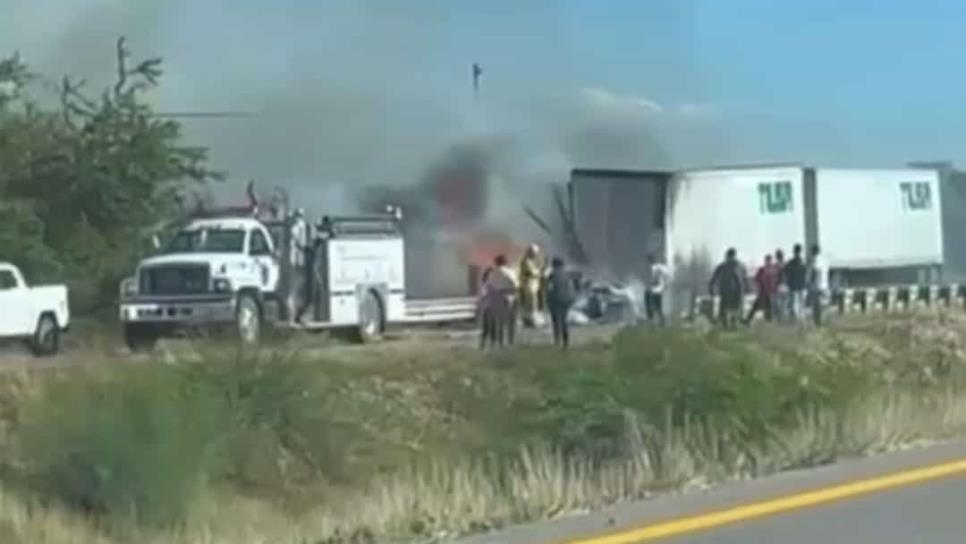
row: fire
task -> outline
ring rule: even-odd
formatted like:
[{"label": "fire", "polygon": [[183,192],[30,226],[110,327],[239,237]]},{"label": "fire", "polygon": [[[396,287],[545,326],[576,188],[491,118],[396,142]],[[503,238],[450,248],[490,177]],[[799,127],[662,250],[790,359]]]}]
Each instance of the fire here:
[{"label": "fire", "polygon": [[471,266],[487,267],[491,265],[497,255],[505,255],[510,259],[522,252],[523,247],[514,241],[507,234],[496,231],[481,231],[471,236],[467,241],[464,248],[464,258],[466,263]]}]

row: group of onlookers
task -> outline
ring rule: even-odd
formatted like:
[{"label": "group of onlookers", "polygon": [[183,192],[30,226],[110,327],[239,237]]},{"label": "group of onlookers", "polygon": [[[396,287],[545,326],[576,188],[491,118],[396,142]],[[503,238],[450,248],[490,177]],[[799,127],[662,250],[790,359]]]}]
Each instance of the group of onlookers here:
[{"label": "group of onlookers", "polygon": [[[807,258],[800,243],[793,247],[791,258],[786,261],[784,251],[780,249],[764,257],[764,261],[751,279],[733,247],[728,249],[722,262],[715,267],[709,282],[709,292],[719,298],[717,321],[724,328],[735,328],[741,323],[750,324],[760,312],[766,320],[787,323],[802,323],[809,319],[817,325],[821,325],[823,308],[827,301],[829,284],[827,263],[818,245],[812,245]],[[509,266],[506,256],[500,255],[495,258],[493,265],[484,272],[480,286],[479,311],[481,324],[480,349],[514,344],[518,320],[526,327],[539,327],[545,310],[549,313],[555,344],[566,348],[569,344],[568,314],[576,298],[576,288],[562,258],[554,258],[548,268],[538,246],[531,245],[516,269]],[[652,253],[648,257],[649,273],[644,298],[646,315],[649,322],[665,325],[664,296],[670,284],[670,269]],[[745,297],[753,292],[755,297],[748,314],[743,315]]]},{"label": "group of onlookers", "polygon": [[539,247],[532,244],[527,250],[517,270],[510,267],[505,255],[497,255],[492,266],[485,271],[482,277],[479,300],[479,311],[481,323],[480,349],[514,344],[518,319],[526,327],[537,327],[541,325],[543,310],[549,312],[553,333],[554,343],[565,348],[569,345],[568,315],[576,297],[574,286],[561,258],[554,258],[548,268]]},{"label": "group of onlookers", "polygon": [[752,307],[746,316],[742,317],[745,295],[750,292],[744,265],[738,259],[736,250],[732,247],[726,251],[725,258],[715,269],[709,283],[709,291],[720,298],[718,323],[727,328],[735,328],[740,321],[748,325],[760,311],[768,321],[775,320],[781,322],[803,322],[810,318],[817,325],[821,325],[823,308],[827,301],[829,285],[829,272],[827,263],[818,245],[813,245],[807,257],[803,255],[802,244],[795,244],[790,260],[785,260],[784,252],[780,249],[766,256],[753,278],[755,298]]}]

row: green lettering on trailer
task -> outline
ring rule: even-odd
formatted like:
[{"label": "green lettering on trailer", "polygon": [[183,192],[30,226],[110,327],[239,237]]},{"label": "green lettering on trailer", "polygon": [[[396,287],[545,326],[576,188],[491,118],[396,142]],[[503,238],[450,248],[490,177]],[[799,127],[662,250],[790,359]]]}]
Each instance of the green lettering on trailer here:
[{"label": "green lettering on trailer", "polygon": [[759,204],[759,210],[761,214],[772,214],[785,213],[793,210],[793,202],[792,185],[790,181],[779,181],[775,182],[763,182],[758,184]]},{"label": "green lettering on trailer", "polygon": [[901,194],[902,206],[904,210],[914,211],[927,210],[932,208],[931,187],[928,182],[901,182],[899,185]]}]

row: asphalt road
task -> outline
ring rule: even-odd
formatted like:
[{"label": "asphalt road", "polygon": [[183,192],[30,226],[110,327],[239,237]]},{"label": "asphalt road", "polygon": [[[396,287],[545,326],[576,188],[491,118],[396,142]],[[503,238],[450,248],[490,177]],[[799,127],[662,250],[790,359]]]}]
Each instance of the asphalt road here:
[{"label": "asphalt road", "polygon": [[460,544],[629,544],[642,543],[683,544],[848,544],[871,542],[878,544],[960,544],[966,541],[966,442],[953,442],[861,459],[850,460],[821,468],[790,472],[758,480],[726,484],[708,491],[669,495],[641,502],[620,505],[601,512],[520,526],[496,533],[468,538]]},{"label": "asphalt road", "polygon": [[662,540],[668,544],[754,544],[758,543],[807,544],[846,544],[865,543],[888,544],[961,544],[966,541],[966,477],[959,477],[924,483],[835,503],[759,519],[724,527],[693,535],[676,537]]}]

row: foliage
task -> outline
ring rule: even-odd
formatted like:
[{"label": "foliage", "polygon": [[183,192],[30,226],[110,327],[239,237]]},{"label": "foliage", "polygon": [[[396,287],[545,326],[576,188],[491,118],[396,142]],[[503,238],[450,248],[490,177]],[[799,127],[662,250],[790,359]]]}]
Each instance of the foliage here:
[{"label": "foliage", "polygon": [[205,365],[117,367],[49,380],[39,393],[19,407],[17,436],[28,478],[40,493],[57,497],[69,506],[89,512],[124,519],[130,517],[143,524],[162,524],[182,519],[206,481],[230,482],[243,487],[258,486],[265,489],[289,482],[324,476],[336,460],[331,453],[333,435],[338,430],[325,406],[324,389],[312,389],[305,365],[286,356],[245,356],[232,352],[210,352]]},{"label": "foliage", "polygon": [[148,524],[169,522],[181,518],[191,506],[191,501],[212,458],[220,427],[220,407],[207,396],[185,388],[185,384],[169,368],[128,368],[101,375],[94,375],[80,382],[72,379],[56,380],[24,410],[20,436],[22,449],[31,453],[25,460],[30,475],[39,491],[62,499],[67,505],[94,514],[112,514]]},{"label": "foliage", "polygon": [[34,484],[33,490],[83,512],[138,520],[142,525],[168,521],[189,525],[200,510],[223,508],[212,493],[260,505],[221,530],[243,541],[270,515],[285,527],[299,519],[307,541],[351,542],[353,538],[426,537],[442,530],[470,531],[643,496],[661,490],[832,462],[838,457],[880,451],[925,438],[941,438],[966,432],[966,349],[966,319],[941,315],[889,318],[859,326],[845,321],[826,331],[758,330],[730,333],[630,328],[610,343],[580,346],[564,354],[552,348],[519,348],[493,356],[460,349],[335,350],[324,355],[268,352],[256,357],[222,350],[201,351],[203,364],[112,366],[100,369],[64,368],[56,378],[38,373],[33,384],[0,389],[9,450],[0,463]]},{"label": "foliage", "polygon": [[146,100],[146,94],[159,83],[161,59],[151,59],[132,65],[123,39],[118,41],[117,82],[95,97],[84,92],[84,82],[65,77],[58,87],[59,104],[52,108],[37,98],[37,90],[54,86],[48,81],[33,74],[15,57],[0,62],[0,89],[13,89],[0,97],[0,200],[6,208],[16,211],[15,221],[0,221],[0,259],[12,260],[45,280],[64,275],[76,289],[74,304],[82,311],[111,302],[117,281],[146,247],[147,236],[177,212],[176,196],[220,175],[205,168],[206,150],[183,145],[180,126],[175,120],[158,118]]}]

